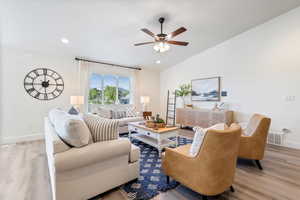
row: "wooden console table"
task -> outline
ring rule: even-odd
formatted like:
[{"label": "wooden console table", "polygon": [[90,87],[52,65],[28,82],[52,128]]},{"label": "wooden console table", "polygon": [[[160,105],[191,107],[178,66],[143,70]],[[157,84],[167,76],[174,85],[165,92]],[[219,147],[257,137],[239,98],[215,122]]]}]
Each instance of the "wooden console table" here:
[{"label": "wooden console table", "polygon": [[177,108],[176,111],[176,123],[181,125],[182,126],[190,126],[194,127],[195,126],[199,126],[205,128],[206,128],[218,123],[226,123],[229,127],[233,121],[233,111],[229,110],[222,110],[216,111],[209,109],[201,109],[181,108]]}]

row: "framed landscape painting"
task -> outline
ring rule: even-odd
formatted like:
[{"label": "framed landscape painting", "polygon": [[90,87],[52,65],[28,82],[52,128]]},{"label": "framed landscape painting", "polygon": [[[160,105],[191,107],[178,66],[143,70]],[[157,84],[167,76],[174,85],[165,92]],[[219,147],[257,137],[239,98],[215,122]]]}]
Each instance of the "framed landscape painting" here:
[{"label": "framed landscape painting", "polygon": [[220,101],[220,77],[214,77],[210,78],[198,79],[192,80],[191,86],[192,84],[192,96],[191,94],[192,101]]}]

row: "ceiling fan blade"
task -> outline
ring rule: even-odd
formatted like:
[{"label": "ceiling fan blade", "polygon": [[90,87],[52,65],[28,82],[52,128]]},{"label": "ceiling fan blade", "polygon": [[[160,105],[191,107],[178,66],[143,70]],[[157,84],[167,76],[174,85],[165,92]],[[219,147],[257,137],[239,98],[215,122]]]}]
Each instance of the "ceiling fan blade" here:
[{"label": "ceiling fan blade", "polygon": [[147,34],[151,36],[152,37],[156,37],[156,35],[147,29],[145,28],[144,28],[140,30]]},{"label": "ceiling fan blade", "polygon": [[187,42],[177,41],[171,41],[173,40],[169,41],[171,40],[167,41],[167,43],[177,45],[186,46],[190,43]]},{"label": "ceiling fan blade", "polygon": [[139,46],[141,45],[152,44],[156,42],[143,42],[145,43],[139,43],[133,45],[135,46]]},{"label": "ceiling fan blade", "polygon": [[172,38],[186,31],[187,29],[183,27],[180,28],[169,34],[170,38]]}]

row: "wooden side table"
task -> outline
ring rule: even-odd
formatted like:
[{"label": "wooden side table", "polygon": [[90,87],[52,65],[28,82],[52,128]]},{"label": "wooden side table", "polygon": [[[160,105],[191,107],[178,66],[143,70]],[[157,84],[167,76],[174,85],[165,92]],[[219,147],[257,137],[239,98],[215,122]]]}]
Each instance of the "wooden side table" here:
[{"label": "wooden side table", "polygon": [[146,120],[150,120],[151,115],[152,117],[152,112],[150,111],[144,111],[143,114],[143,118]]}]

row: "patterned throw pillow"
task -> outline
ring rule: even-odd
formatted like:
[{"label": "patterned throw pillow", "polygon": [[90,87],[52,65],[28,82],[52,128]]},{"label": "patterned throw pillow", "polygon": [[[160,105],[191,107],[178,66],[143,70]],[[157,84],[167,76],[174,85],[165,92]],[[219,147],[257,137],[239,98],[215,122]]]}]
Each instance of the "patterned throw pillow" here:
[{"label": "patterned throw pillow", "polygon": [[89,129],[93,138],[94,142],[106,141],[111,140],[118,139],[119,136],[118,131],[118,127],[119,123],[118,120],[102,118],[96,115],[89,114],[85,114],[83,117],[83,118]]},{"label": "patterned throw pillow", "polygon": [[137,116],[137,112],[135,106],[127,106],[126,109],[126,117],[136,117]]},{"label": "patterned throw pillow", "polygon": [[126,111],[116,110],[115,111],[111,111],[112,119],[119,119],[127,117],[126,116]]}]

